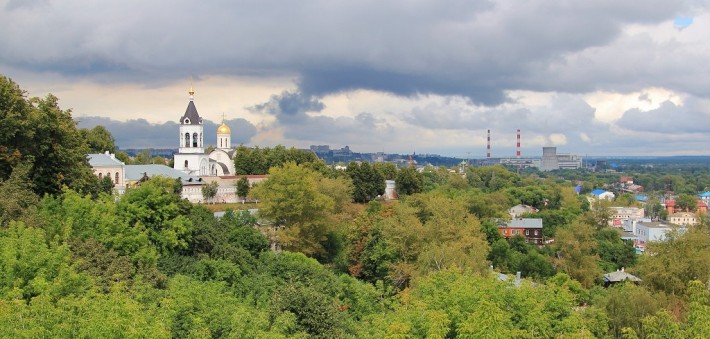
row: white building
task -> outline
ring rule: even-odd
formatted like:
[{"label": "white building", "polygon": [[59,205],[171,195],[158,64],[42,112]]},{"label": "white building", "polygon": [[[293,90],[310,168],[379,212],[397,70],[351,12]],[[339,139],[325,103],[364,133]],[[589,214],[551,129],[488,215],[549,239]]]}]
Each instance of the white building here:
[{"label": "white building", "polygon": [[[636,225],[636,234],[639,238],[639,242],[644,243],[652,241],[665,241],[667,238],[667,234],[672,231],[674,227],[668,224],[657,222],[638,222]],[[679,228],[680,232],[684,230],[683,228]]]},{"label": "white building", "polygon": [[190,99],[185,114],[180,118],[179,139],[178,137],[179,151],[174,156],[174,163],[173,168],[177,169],[188,175],[199,176],[209,175],[216,173],[215,164],[210,164],[210,158],[205,152],[203,141],[203,134],[204,130],[203,119],[199,116],[194,103],[194,90],[190,88]]},{"label": "white building", "polygon": [[218,176],[232,176],[235,174],[234,157],[235,151],[231,147],[231,129],[224,123],[224,116],[222,123],[217,129],[217,146],[209,155],[210,160],[214,163],[216,171],[211,174]]},{"label": "white building", "polygon": [[100,154],[88,154],[87,157],[95,175],[101,180],[106,177],[109,177],[114,184],[114,188],[122,195],[125,191],[126,184],[125,175],[125,164],[116,158],[114,154],[108,152]]}]

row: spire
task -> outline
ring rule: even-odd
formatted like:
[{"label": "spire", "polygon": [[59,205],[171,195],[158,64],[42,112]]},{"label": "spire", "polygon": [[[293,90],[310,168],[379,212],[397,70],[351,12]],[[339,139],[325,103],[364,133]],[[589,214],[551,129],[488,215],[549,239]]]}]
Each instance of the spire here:
[{"label": "spire", "polygon": [[191,76],[190,84],[189,95],[190,101],[193,101],[194,99],[194,95],[195,91],[194,91],[192,82],[192,78]]}]

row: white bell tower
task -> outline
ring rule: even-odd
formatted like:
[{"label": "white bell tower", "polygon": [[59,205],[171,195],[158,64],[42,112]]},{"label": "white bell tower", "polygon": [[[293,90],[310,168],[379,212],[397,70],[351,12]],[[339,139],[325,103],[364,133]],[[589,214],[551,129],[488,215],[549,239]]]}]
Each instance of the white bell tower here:
[{"label": "white bell tower", "polygon": [[203,140],[204,127],[202,118],[199,116],[194,103],[194,91],[191,85],[189,92],[189,102],[185,114],[180,118],[179,139],[179,151],[174,156],[174,168],[182,171],[190,175],[197,176],[210,174],[209,163],[209,157],[205,154]]}]

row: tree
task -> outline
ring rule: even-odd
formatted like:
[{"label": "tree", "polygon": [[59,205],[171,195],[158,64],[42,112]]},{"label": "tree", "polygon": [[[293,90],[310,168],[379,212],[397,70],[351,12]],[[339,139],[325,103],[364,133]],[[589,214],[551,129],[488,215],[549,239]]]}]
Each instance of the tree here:
[{"label": "tree", "polygon": [[176,183],[173,179],[156,176],[144,182],[138,187],[127,191],[119,201],[117,205],[119,216],[134,228],[145,229],[149,239],[163,253],[187,248],[193,227],[192,223],[186,215],[189,211],[189,202],[183,201],[174,191]]},{"label": "tree", "polygon": [[686,286],[692,280],[710,281],[710,235],[707,228],[701,227],[692,227],[682,233],[677,230],[667,234],[667,240],[662,242],[648,242],[646,250],[646,255],[642,256],[635,268],[643,279],[643,283],[653,289],[675,295],[687,295]]},{"label": "tree", "polygon": [[115,139],[107,129],[104,126],[98,125],[91,129],[87,129],[83,128],[79,130],[81,137],[85,140],[88,145],[89,151],[91,153],[103,153],[107,151],[114,152],[115,148]]},{"label": "tree", "polygon": [[572,225],[568,228],[558,230],[555,240],[555,246],[557,250],[556,266],[559,270],[568,274],[573,278],[578,281],[586,288],[590,288],[594,283],[601,276],[601,272],[597,264],[599,258],[597,254],[597,243],[591,226],[578,220],[572,223]]},{"label": "tree", "polygon": [[250,189],[250,184],[247,178],[245,177],[241,177],[241,178],[237,180],[235,184],[238,197],[242,197],[243,201],[245,201],[247,196],[248,196]]},{"label": "tree", "polygon": [[13,82],[4,76],[0,76],[0,146],[0,179],[7,179],[15,166],[22,162],[31,164],[32,168],[29,173],[29,178],[33,185],[34,191],[39,195],[60,193],[64,185],[80,189],[96,188],[96,181],[87,160],[88,147],[76,127],[76,122],[72,120],[71,111],[59,109],[58,98],[50,94],[43,99],[37,98],[25,99],[25,93]]},{"label": "tree", "polygon": [[36,205],[39,199],[37,195],[32,190],[32,183],[28,181],[29,176],[30,164],[23,163],[16,166],[8,179],[4,181],[0,178],[0,227],[5,225],[12,220],[19,220],[27,211],[30,206]]},{"label": "tree", "polygon": [[383,194],[385,190],[385,180],[383,174],[378,171],[367,162],[363,162],[359,164],[355,162],[352,162],[347,166],[346,171],[349,175],[352,181],[354,187],[353,196],[353,201],[360,203],[364,203],[374,199]]},{"label": "tree", "polygon": [[409,195],[421,192],[423,188],[423,178],[422,174],[417,171],[416,168],[409,166],[411,167],[404,168],[397,172],[395,185],[396,184],[397,193],[400,195]]},{"label": "tree", "polygon": [[376,163],[372,166],[377,170],[383,175],[386,180],[396,180],[398,170],[396,165],[390,162],[383,162],[379,163]]},{"label": "tree", "polygon": [[329,214],[333,211],[334,205],[333,199],[318,190],[318,182],[324,178],[318,173],[290,161],[281,167],[275,167],[270,170],[268,179],[251,189],[252,196],[261,202],[259,216],[273,223],[278,242],[287,249],[302,252],[311,256],[323,253],[324,249],[322,244],[329,230],[329,225],[325,222]]},{"label": "tree", "polygon": [[633,244],[623,241],[616,229],[610,228],[604,228],[596,232],[595,237],[598,244],[598,253],[601,260],[600,265],[605,272],[611,272],[623,268],[627,268],[633,266],[636,262],[636,253]]},{"label": "tree", "polygon": [[205,185],[203,185],[201,189],[203,197],[204,197],[205,201],[209,202],[213,202],[213,198],[217,195],[219,184],[215,181],[211,181],[211,182]]},{"label": "tree", "polygon": [[688,194],[680,194],[676,201],[676,204],[680,210],[694,212],[697,207],[697,199],[695,196]]}]

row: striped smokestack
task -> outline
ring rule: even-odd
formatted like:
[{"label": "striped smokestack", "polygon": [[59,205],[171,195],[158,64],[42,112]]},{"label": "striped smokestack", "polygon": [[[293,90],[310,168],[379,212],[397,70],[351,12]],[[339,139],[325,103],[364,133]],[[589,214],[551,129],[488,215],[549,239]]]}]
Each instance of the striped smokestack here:
[{"label": "striped smokestack", "polygon": [[491,153],[490,148],[491,150],[490,143],[490,129],[488,129],[487,132],[487,159],[490,159],[491,157]]},{"label": "striped smokestack", "polygon": [[520,129],[517,129],[517,145],[516,158],[520,158],[521,156],[521,136]]}]

